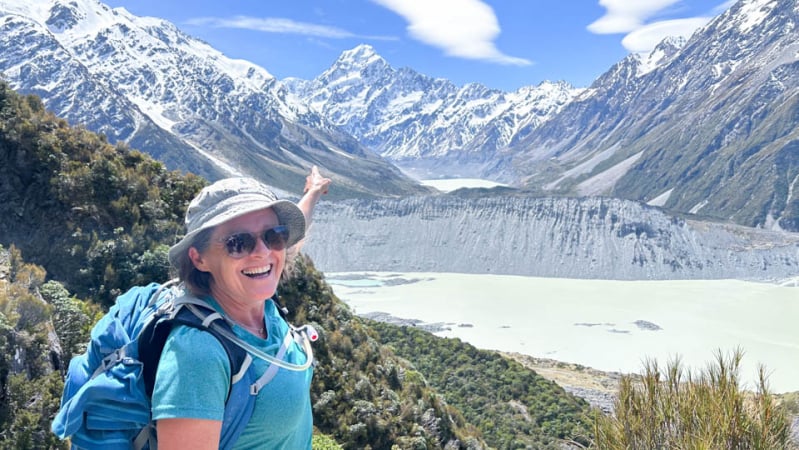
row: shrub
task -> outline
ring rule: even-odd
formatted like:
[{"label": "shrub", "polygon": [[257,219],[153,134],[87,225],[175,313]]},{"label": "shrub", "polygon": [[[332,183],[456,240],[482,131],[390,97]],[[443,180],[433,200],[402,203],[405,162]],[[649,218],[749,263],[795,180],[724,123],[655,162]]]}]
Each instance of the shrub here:
[{"label": "shrub", "polygon": [[744,353],[739,348],[726,356],[718,350],[713,364],[697,375],[683,369],[679,359],[672,360],[662,372],[655,360],[646,361],[642,377],[622,376],[614,416],[596,414],[594,447],[602,449],[662,449],[666,448],[685,449],[794,449],[790,437],[790,421],[786,409],[778,405],[773,395],[769,392],[764,368],[760,367],[757,391],[753,393],[742,390],[739,383],[739,365]]},{"label": "shrub", "polygon": [[334,439],[326,435],[319,432],[315,431],[313,436],[312,443],[312,450],[341,450],[342,448]]}]

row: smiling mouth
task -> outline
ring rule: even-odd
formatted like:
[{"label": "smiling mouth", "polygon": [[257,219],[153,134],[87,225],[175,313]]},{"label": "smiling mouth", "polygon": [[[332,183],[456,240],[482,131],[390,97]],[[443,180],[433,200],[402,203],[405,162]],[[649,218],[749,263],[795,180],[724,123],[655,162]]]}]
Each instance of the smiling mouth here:
[{"label": "smiling mouth", "polygon": [[243,270],[242,273],[244,275],[251,278],[256,278],[270,276],[273,266],[274,265],[270,264],[266,266],[249,269]]}]

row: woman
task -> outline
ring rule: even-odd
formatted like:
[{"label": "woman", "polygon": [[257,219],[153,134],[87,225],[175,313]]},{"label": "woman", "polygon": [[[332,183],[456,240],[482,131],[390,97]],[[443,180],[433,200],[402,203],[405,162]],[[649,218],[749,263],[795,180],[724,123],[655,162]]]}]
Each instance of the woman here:
[{"label": "woman", "polygon": [[[187,235],[169,250],[169,258],[187,289],[233,321],[233,332],[248,343],[274,356],[289,329],[271,299],[274,294],[286,263],[286,254],[303,239],[314,206],[322,194],[326,193],[330,182],[314,166],[306,180],[305,194],[298,204],[276,198],[270,190],[253,179],[237,178],[221,180],[203,189],[191,203],[186,213]],[[208,333],[188,326],[178,326],[170,333],[159,363],[152,400],[159,449],[218,449],[224,409],[231,378],[228,356],[219,341]],[[295,449],[311,449],[312,417],[309,392],[312,368],[302,371],[280,370],[258,394],[252,416],[234,448]],[[288,363],[302,365],[307,357],[294,341],[281,358]],[[254,357],[255,369],[258,375],[266,371],[270,363]]]}]

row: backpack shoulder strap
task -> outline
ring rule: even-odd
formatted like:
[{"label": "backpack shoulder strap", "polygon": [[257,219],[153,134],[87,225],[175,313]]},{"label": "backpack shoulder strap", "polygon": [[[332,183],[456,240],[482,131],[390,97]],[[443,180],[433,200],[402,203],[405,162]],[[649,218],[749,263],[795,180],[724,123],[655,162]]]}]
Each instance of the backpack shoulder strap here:
[{"label": "backpack shoulder strap", "polygon": [[[255,381],[255,372],[249,369],[252,365],[252,358],[244,349],[232,342],[224,335],[218,332],[219,328],[233,333],[230,326],[213,308],[201,300],[189,295],[178,296],[175,292],[165,292],[172,298],[167,298],[159,309],[161,316],[149,324],[142,332],[139,339],[139,355],[144,367],[143,378],[146,392],[149,398],[152,394],[158,363],[167,337],[175,325],[185,325],[208,332],[216,338],[225,350],[229,360],[231,369],[231,385],[225,407],[220,444],[221,449],[231,448],[249,421],[253,411],[256,397],[250,394],[249,385]],[[159,298],[150,302],[160,302]],[[216,323],[213,328],[210,323]]]}]

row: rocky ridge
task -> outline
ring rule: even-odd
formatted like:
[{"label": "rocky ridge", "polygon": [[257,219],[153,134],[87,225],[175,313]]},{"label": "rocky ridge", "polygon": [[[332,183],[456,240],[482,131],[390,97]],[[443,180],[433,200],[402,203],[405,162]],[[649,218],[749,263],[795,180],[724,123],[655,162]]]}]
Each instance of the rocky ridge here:
[{"label": "rocky ridge", "polygon": [[315,213],[313,227],[304,248],[321,270],[327,272],[374,271],[487,273],[496,274],[593,279],[645,280],[650,279],[739,279],[777,282],[796,276],[799,271],[799,235],[712,222],[700,222],[666,214],[661,209],[630,201],[608,198],[540,198],[517,195],[488,196],[476,198],[446,195],[434,197],[417,197],[395,200],[321,202]]}]

